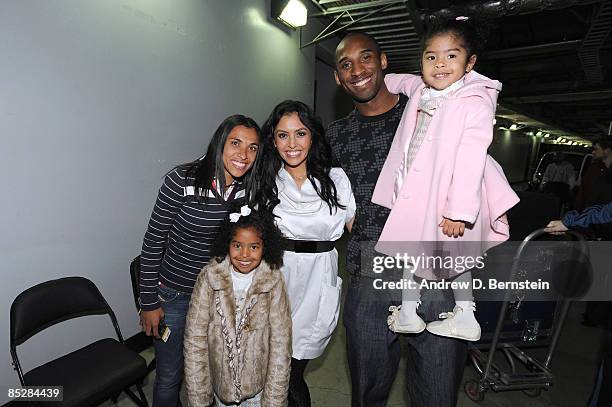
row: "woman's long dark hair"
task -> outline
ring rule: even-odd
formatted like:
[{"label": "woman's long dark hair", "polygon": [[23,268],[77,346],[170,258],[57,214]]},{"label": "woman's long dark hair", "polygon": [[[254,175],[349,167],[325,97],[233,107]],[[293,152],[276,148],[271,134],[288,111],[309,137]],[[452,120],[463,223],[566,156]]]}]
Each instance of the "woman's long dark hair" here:
[{"label": "woman's long dark hair", "polygon": [[[261,189],[258,194],[257,201],[261,208],[265,208],[271,212],[279,202],[276,176],[283,163],[274,144],[274,130],[283,116],[296,113],[301,121],[311,132],[312,141],[306,163],[308,179],[321,199],[327,203],[331,214],[333,208],[345,208],[338,200],[336,188],[329,175],[331,169],[332,157],[331,148],[326,138],[323,126],[320,120],[306,104],[298,101],[286,100],[276,106],[263,126],[262,130],[263,136],[263,158],[258,175]],[[319,187],[315,181],[319,181]]]},{"label": "woman's long dark hair", "polygon": [[[225,185],[225,173],[223,161],[223,150],[229,134],[237,126],[243,126],[255,130],[261,143],[262,139],[261,134],[261,129],[252,118],[240,114],[236,114],[226,118],[219,126],[216,130],[208,146],[206,155],[192,162],[181,164],[175,168],[186,170],[185,179],[192,177],[194,178],[194,185],[197,199],[206,202],[209,193],[212,189],[212,183],[213,179],[217,179],[217,188],[221,191],[225,191],[227,185]],[[259,187],[257,180],[252,174],[257,173],[257,169],[261,160],[261,147],[251,168],[242,179],[243,185],[245,189],[247,199],[252,199]]]}]

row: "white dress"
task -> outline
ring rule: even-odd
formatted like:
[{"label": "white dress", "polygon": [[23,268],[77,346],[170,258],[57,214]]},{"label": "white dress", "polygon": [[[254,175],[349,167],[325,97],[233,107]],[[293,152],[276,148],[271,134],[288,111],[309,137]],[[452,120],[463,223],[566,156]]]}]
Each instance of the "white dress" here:
[{"label": "white dress", "polygon": [[[322,354],[337,324],[340,305],[341,279],[338,275],[338,252],[334,250],[322,253],[297,253],[285,250],[282,270],[291,306],[293,329],[292,346],[294,359],[314,359]],[[274,209],[277,225],[286,238],[295,240],[316,241],[335,241],[341,237],[346,223],[354,217],[356,206],[350,183],[344,171],[339,168],[331,168],[330,177],[336,186],[338,199],[345,209],[333,208],[331,213],[328,205],[319,197],[310,181],[304,182],[300,189],[285,168],[280,168],[276,180],[280,202]]]}]

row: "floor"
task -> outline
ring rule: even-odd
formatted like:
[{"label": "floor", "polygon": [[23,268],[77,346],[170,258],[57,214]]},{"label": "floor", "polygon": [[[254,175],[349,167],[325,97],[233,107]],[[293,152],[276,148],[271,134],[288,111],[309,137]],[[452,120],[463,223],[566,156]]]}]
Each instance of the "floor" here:
[{"label": "floor", "polygon": [[[555,382],[553,386],[536,397],[530,397],[520,391],[509,391],[496,393],[492,391],[487,392],[483,401],[478,404],[469,399],[461,387],[458,398],[458,407],[466,407],[479,405],[485,407],[515,407],[520,406],[547,407],[551,406],[568,407],[581,407],[586,406],[595,378],[603,335],[603,331],[599,328],[583,327],[580,323],[580,315],[584,309],[584,303],[574,303],[571,308],[561,334],[558,346],[551,363],[552,369],[555,376]],[[323,356],[308,364],[306,379],[310,387],[313,406],[322,407],[350,406],[350,389],[345,347],[345,333],[341,322]],[[407,361],[403,358],[387,404],[388,407],[410,406],[403,373]],[[470,363],[466,363],[463,382],[479,377]],[[154,377],[154,372],[147,378],[145,392],[150,403]],[[123,393],[116,406],[126,407],[135,405]],[[527,352],[543,360],[545,353],[544,349],[533,349]],[[149,360],[152,356],[152,350],[150,349],[142,353]],[[116,405],[109,401],[102,405],[108,407]]]}]

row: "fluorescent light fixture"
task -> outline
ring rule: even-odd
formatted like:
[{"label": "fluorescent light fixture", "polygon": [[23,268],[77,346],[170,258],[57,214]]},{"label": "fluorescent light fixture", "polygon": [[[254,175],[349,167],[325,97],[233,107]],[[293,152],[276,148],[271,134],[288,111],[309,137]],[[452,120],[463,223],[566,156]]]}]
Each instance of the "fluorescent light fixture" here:
[{"label": "fluorescent light fixture", "polygon": [[291,28],[295,28],[307,25],[307,9],[301,1],[297,0],[272,0],[271,4],[272,8],[272,16]]},{"label": "fluorescent light fixture", "polygon": [[546,133],[542,136],[545,138],[551,137],[550,136],[550,134],[549,133]]},{"label": "fluorescent light fixture", "polygon": [[537,137],[538,135],[538,137],[542,135],[542,131],[538,130],[536,134]]},{"label": "fluorescent light fixture", "polygon": [[509,129],[512,131],[514,131],[518,129],[518,128],[517,124],[512,124]]}]

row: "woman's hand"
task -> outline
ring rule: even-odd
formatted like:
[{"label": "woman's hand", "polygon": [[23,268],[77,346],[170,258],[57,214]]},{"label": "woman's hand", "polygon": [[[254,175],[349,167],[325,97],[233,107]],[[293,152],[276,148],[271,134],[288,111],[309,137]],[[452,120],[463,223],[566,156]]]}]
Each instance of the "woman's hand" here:
[{"label": "woman's hand", "polygon": [[456,221],[446,218],[445,217],[441,223],[438,226],[442,228],[443,234],[447,236],[456,238],[464,235],[465,228],[465,222],[461,221]]},{"label": "woman's hand", "polygon": [[156,338],[160,338],[158,327],[161,320],[164,316],[164,313],[161,307],[151,311],[141,311],[140,318],[140,323],[146,335],[149,336],[154,335]]},{"label": "woman's hand", "polygon": [[560,235],[569,229],[561,222],[563,221],[560,220],[556,220],[549,222],[544,230],[549,233],[556,235]]}]

